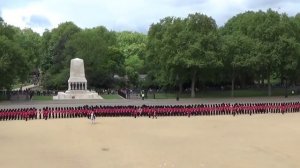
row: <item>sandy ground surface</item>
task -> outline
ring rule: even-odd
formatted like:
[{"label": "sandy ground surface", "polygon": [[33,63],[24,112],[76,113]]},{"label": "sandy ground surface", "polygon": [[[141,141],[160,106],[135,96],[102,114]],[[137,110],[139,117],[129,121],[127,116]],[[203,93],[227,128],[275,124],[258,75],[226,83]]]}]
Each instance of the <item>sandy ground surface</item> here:
[{"label": "sandy ground surface", "polygon": [[300,168],[300,114],[268,114],[266,115],[242,116],[225,116],[179,117],[167,117],[155,119],[143,118],[96,118],[96,124],[92,125],[89,120],[84,118],[68,119],[62,119],[23,121],[0,121],[0,168],[102,168],[159,168],[163,167],[170,168],[274,168]]}]

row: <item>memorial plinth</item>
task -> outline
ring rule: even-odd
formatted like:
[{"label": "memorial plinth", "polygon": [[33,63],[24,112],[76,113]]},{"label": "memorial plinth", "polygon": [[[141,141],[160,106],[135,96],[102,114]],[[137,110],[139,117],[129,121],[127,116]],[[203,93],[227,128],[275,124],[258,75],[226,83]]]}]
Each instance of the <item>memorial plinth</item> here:
[{"label": "memorial plinth", "polygon": [[70,65],[70,76],[68,82],[68,90],[65,92],[58,92],[58,95],[53,97],[54,100],[71,99],[101,99],[103,98],[96,93],[96,92],[87,90],[87,81],[85,77],[84,64],[83,60],[78,58],[74,58],[76,59],[72,59]]}]

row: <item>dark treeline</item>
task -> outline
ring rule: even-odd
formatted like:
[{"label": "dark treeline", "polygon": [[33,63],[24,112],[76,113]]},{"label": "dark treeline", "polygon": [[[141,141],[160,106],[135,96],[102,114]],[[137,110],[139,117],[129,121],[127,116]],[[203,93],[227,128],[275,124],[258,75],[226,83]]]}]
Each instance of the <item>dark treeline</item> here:
[{"label": "dark treeline", "polygon": [[[69,64],[71,59],[76,57],[84,59],[86,75],[90,89],[107,88],[122,88],[126,87],[137,88],[156,88],[160,87],[173,88],[178,86],[181,91],[185,88],[189,89],[193,98],[196,88],[208,86],[230,86],[233,96],[235,87],[257,86],[262,87],[267,86],[269,95],[271,95],[272,81],[278,81],[279,85],[295,86],[299,80],[300,72],[300,15],[288,16],[272,10],[255,12],[251,11],[239,14],[231,18],[222,27],[218,27],[214,19],[201,13],[190,14],[186,18],[168,17],[162,19],[157,23],[153,23],[150,27],[147,35],[130,31],[120,32],[111,31],[102,26],[86,29],[82,29],[71,22],[66,22],[51,30],[46,30],[41,36],[30,29],[21,29],[7,24],[0,17],[0,89],[12,89],[13,84],[25,82],[30,76],[38,74],[40,83],[45,89],[63,90],[67,88],[67,82],[69,75]],[[146,74],[145,80],[141,80],[140,74]]]}]

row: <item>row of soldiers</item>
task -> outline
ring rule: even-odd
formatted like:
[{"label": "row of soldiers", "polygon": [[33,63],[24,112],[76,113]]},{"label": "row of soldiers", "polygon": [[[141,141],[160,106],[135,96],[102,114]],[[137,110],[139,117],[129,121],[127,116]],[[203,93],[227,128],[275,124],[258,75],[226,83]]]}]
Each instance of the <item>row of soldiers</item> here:
[{"label": "row of soldiers", "polygon": [[298,112],[300,111],[300,102],[291,102],[289,103],[238,103],[232,104],[228,103],[216,104],[209,104],[187,105],[153,105],[147,106],[149,105],[137,106],[96,106],[92,107],[92,111],[95,112],[96,116],[132,116],[136,117],[143,116],[153,117],[162,116],[187,116],[212,115],[234,115],[232,116],[246,114],[250,115],[254,114],[277,113]]},{"label": "row of soldiers", "polygon": [[35,119],[37,119],[37,109],[35,108],[20,108],[18,109],[0,109],[0,120],[26,120],[26,121],[30,119],[30,120]]},{"label": "row of soldiers", "polygon": [[21,120],[38,119],[65,118],[72,118],[89,117],[92,113],[98,117],[142,117],[144,116],[156,118],[158,116],[194,116],[225,115],[241,115],[246,114],[250,115],[255,114],[276,113],[300,112],[300,102],[289,102],[287,103],[238,103],[232,104],[228,103],[216,104],[209,104],[187,105],[144,105],[140,106],[130,105],[104,106],[100,105],[92,106],[84,105],[86,106],[70,107],[45,107],[41,109],[31,108],[7,109],[0,109],[0,120]]}]

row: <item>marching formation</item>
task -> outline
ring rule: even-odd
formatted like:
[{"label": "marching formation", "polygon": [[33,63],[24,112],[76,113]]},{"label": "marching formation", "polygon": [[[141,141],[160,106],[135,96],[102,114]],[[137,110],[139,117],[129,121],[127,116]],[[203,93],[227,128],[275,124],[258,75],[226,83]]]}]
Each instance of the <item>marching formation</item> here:
[{"label": "marching formation", "polygon": [[7,109],[0,109],[0,121],[11,120],[24,120],[26,121],[36,119],[41,119],[70,118],[77,118],[86,117],[90,118],[99,117],[143,117],[156,118],[159,116],[200,116],[223,115],[251,115],[255,114],[278,113],[285,113],[300,112],[300,102],[290,102],[288,103],[238,103],[232,104],[228,103],[216,104],[209,104],[187,105],[148,105],[136,106],[132,105],[112,106],[104,106],[100,105],[92,106],[84,105],[86,106],[70,107],[45,107],[41,109],[31,108]]},{"label": "marching formation", "polygon": [[0,120],[24,120],[26,121],[30,119],[37,119],[37,109],[35,108],[21,108],[19,109],[0,109]]}]

